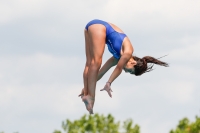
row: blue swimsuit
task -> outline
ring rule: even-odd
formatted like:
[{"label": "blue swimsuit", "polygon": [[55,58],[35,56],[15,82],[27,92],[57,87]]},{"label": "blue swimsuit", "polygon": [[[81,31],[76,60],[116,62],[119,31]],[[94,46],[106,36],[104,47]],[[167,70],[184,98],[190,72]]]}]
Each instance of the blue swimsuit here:
[{"label": "blue swimsuit", "polygon": [[123,33],[120,33],[116,31],[111,27],[109,23],[106,22],[101,20],[96,19],[91,21],[86,25],[85,29],[86,28],[88,31],[88,27],[91,25],[96,24],[101,24],[105,26],[106,28],[106,43],[108,47],[108,49],[116,59],[120,59],[121,54],[120,56],[120,54],[122,43],[124,39],[127,36]]}]

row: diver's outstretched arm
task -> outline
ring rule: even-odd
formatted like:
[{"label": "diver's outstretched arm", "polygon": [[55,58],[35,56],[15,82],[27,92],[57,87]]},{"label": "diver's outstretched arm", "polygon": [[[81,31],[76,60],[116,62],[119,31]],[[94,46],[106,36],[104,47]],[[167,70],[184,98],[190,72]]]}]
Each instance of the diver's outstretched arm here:
[{"label": "diver's outstretched arm", "polygon": [[105,91],[103,90],[107,91],[108,94],[111,98],[112,96],[111,91],[112,93],[111,87],[111,83],[120,75],[125,64],[127,63],[131,56],[131,54],[127,53],[128,54],[124,53],[121,57],[117,64],[117,65],[110,77],[108,81],[104,87],[104,88],[99,91]]},{"label": "diver's outstretched arm", "polygon": [[118,60],[113,57],[111,57],[111,58],[106,61],[106,62],[101,68],[98,73],[97,81],[101,79],[106,72],[112,67],[116,65],[118,62]]}]

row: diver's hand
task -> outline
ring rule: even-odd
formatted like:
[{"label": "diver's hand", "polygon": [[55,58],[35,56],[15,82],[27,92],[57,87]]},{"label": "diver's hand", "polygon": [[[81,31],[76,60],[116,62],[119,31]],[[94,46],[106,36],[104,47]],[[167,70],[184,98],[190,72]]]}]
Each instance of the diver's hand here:
[{"label": "diver's hand", "polygon": [[111,90],[110,83],[106,83],[106,84],[103,89],[99,90],[101,91],[105,91],[103,90],[107,91],[108,94],[111,98],[112,96],[111,92],[114,92]]},{"label": "diver's hand", "polygon": [[81,92],[82,93],[77,96],[79,97],[83,97],[84,95],[84,87]]}]

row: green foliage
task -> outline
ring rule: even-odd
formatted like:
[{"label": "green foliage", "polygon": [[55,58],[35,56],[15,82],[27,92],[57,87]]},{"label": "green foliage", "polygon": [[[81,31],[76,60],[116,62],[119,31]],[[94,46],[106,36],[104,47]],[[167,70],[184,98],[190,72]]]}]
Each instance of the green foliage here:
[{"label": "green foliage", "polygon": [[171,130],[170,133],[200,133],[200,117],[196,116],[196,121],[191,123],[189,121],[187,118],[185,118],[180,121],[179,122],[179,123],[176,129],[175,130]]},{"label": "green foliage", "polygon": [[[97,114],[93,114],[95,115],[85,115],[78,120],[71,121],[68,119],[64,122],[62,124],[62,128],[63,128],[65,133],[120,133],[120,123],[118,120],[116,123],[114,117],[110,114],[106,116]],[[140,133],[139,131],[139,127],[138,125],[132,126],[133,122],[131,119],[129,119],[125,121],[123,127],[125,131],[125,132],[122,133]],[[57,130],[53,132],[56,133],[61,133],[61,132]]]},{"label": "green foliage", "polygon": [[52,133],[62,133],[60,132],[62,131],[56,130]]},{"label": "green foliage", "polygon": [[133,128],[132,126],[133,122],[132,119],[129,119],[125,121],[123,126],[126,132],[129,133],[140,133],[140,130],[138,129],[140,129],[138,125],[136,124]]}]

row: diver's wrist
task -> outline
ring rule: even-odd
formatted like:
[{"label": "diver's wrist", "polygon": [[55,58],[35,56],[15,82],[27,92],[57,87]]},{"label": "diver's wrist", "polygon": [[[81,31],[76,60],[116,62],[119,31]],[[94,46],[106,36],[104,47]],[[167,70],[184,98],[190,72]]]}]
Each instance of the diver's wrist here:
[{"label": "diver's wrist", "polygon": [[107,81],[109,82],[105,82],[111,86],[111,82]]}]

